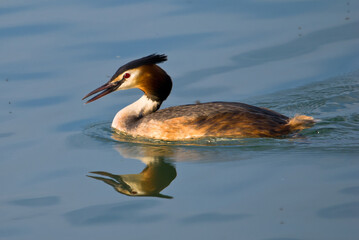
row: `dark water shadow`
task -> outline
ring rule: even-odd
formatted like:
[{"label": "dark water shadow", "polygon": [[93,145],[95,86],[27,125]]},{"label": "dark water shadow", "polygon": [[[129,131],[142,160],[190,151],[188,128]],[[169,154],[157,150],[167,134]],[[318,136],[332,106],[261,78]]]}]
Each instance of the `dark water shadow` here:
[{"label": "dark water shadow", "polygon": [[227,72],[238,69],[256,66],[269,62],[278,61],[298,57],[302,55],[310,53],[325,45],[343,41],[351,40],[359,38],[359,31],[356,30],[359,28],[359,22],[354,22],[343,25],[329,28],[310,33],[297,39],[282,44],[249,51],[232,56],[233,64],[224,66],[211,67],[189,72],[181,77],[177,78],[178,81],[185,82],[189,79],[195,79],[199,80],[211,77],[210,76]]},{"label": "dark water shadow", "polygon": [[52,96],[50,97],[36,98],[24,100],[22,101],[18,101],[14,104],[16,107],[27,108],[40,107],[44,107],[48,106],[57,105],[65,102],[68,100],[68,96]]},{"label": "dark water shadow", "polygon": [[280,237],[276,238],[267,238],[262,240],[300,240],[302,239],[296,238],[289,238],[283,237]]},{"label": "dark water shadow", "polygon": [[158,206],[159,202],[152,200],[141,200],[139,201],[135,201],[119,203],[111,204],[105,204],[95,205],[78,209],[65,213],[65,219],[72,225],[79,226],[106,225],[112,223],[141,224],[161,221],[167,218],[167,216],[163,214],[150,213],[146,213],[146,210],[151,209],[154,207]]},{"label": "dark water shadow", "polygon": [[27,5],[29,6],[14,6],[0,7],[0,15],[3,16],[9,14],[14,14],[25,11],[29,10],[33,10],[32,9],[33,6]]},{"label": "dark water shadow", "polygon": [[[3,239],[14,239],[14,237],[23,236],[25,236],[25,234],[29,234],[30,232],[29,230],[24,227],[11,227],[13,228],[5,227],[7,228],[0,227],[0,238]],[[24,237],[23,239],[25,239]]]},{"label": "dark water shadow", "polygon": [[17,199],[6,202],[9,204],[12,205],[27,207],[43,207],[52,206],[56,205],[60,203],[60,197],[54,196],[48,196],[46,197],[29,198],[21,199]]},{"label": "dark water shadow", "polygon": [[113,8],[119,6],[123,6],[127,5],[140,3],[143,2],[147,2],[144,0],[120,0],[122,1],[114,0],[109,0],[98,2],[100,1],[93,0],[89,0],[85,2],[81,0],[75,0],[70,2],[72,3],[70,4],[81,4],[86,6],[87,7],[91,6],[97,9],[106,8]]},{"label": "dark water shadow", "polygon": [[6,138],[14,135],[16,133],[12,132],[2,132],[4,133],[0,133],[0,138]]},{"label": "dark water shadow", "polygon": [[209,212],[211,213],[206,213],[196,214],[184,218],[180,221],[184,224],[193,224],[204,223],[202,224],[218,222],[221,223],[240,220],[250,217],[250,215],[246,214],[240,214],[230,213],[224,214],[226,213]]},{"label": "dark water shadow", "polygon": [[[271,1],[270,2],[264,1],[240,1],[234,0],[226,1],[226,5],[222,2],[214,0],[198,0],[196,1],[180,1],[181,8],[175,10],[170,14],[185,14],[187,15],[191,13],[206,12],[218,14],[218,13],[227,14],[231,13],[238,14],[245,14],[249,18],[254,17],[257,19],[263,19],[270,18],[268,19],[282,18],[286,16],[294,16],[303,14],[307,14],[311,12],[315,12],[319,9],[323,9],[323,4],[321,1],[315,2],[313,1],[308,4],[304,4],[300,1],[288,1],[283,4],[283,2]],[[330,2],[326,1],[327,6],[331,6]]]},{"label": "dark water shadow", "polygon": [[67,25],[68,24],[50,23],[44,23],[40,24],[33,24],[17,26],[9,27],[4,27],[0,28],[0,38],[4,39],[9,38],[19,37],[32,36],[39,34],[47,34],[51,32],[63,30]]},{"label": "dark water shadow", "polygon": [[57,132],[67,132],[80,131],[86,127],[86,125],[90,122],[92,122],[96,119],[90,118],[84,118],[86,119],[75,120],[67,122],[62,123],[57,126],[56,129]]},{"label": "dark water shadow", "polygon": [[18,72],[18,71],[17,67],[11,70],[12,69],[5,69],[7,70],[1,72],[0,74],[0,78],[3,78],[10,82],[11,81],[27,81],[32,80],[30,81],[43,80],[48,80],[53,78],[58,75],[57,74],[53,72],[45,71],[40,71],[28,72],[24,71]]},{"label": "dark water shadow", "polygon": [[349,202],[351,203],[346,203],[332,206],[330,207],[324,208],[318,211],[317,215],[322,218],[331,219],[342,219],[355,218],[359,218],[359,202]]},{"label": "dark water shadow", "polygon": [[155,52],[168,51],[172,49],[176,49],[185,47],[189,45],[195,45],[200,47],[204,40],[214,36],[214,33],[197,33],[195,34],[190,34],[171,36],[143,39],[123,41],[112,41],[87,43],[83,43],[80,45],[74,45],[65,48],[65,50],[74,51],[81,51],[83,58],[87,61],[91,60],[112,59],[118,55],[130,57],[130,56],[134,56],[145,55],[145,53],[152,54],[155,50]]},{"label": "dark water shadow", "polygon": [[345,188],[341,190],[340,189],[340,193],[351,195],[359,195],[359,186],[353,186],[355,187],[351,187]]}]

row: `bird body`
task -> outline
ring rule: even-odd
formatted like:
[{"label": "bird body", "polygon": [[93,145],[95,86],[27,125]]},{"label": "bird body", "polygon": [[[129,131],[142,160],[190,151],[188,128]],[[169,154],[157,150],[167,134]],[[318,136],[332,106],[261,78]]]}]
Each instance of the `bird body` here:
[{"label": "bird body", "polygon": [[121,67],[110,80],[109,82],[85,96],[84,99],[98,92],[102,92],[88,101],[89,103],[113,91],[134,88],[139,88],[145,93],[140,99],[128,106],[118,112],[112,122],[112,127],[118,131],[136,137],[140,137],[172,141],[196,139],[207,137],[224,137],[233,138],[256,137],[280,137],[309,127],[314,124],[314,119],[308,116],[300,115],[290,118],[274,111],[264,108],[236,102],[214,102],[193,104],[176,106],[158,110],[163,102],[168,96],[172,87],[172,83],[171,79],[164,70],[155,64],[168,60],[165,55],[149,55],[149,56],[132,61]]}]

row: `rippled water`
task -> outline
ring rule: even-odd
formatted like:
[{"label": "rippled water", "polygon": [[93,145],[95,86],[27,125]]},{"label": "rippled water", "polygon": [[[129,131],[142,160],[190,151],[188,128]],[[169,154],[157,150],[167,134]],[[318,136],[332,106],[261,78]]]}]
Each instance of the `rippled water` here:
[{"label": "rippled water", "polygon": [[[0,239],[96,239],[107,238],[140,239],[263,239],[267,240],[304,239],[357,239],[359,214],[359,57],[359,4],[355,1],[172,1],[51,1],[45,0],[19,1],[0,2],[0,213]],[[122,63],[155,52],[168,54],[169,61],[161,65],[171,76],[174,82],[173,92],[162,107],[206,101],[238,101],[270,108],[286,115],[305,114],[320,120],[315,126],[296,135],[275,139],[204,139],[193,142],[168,142],[134,139],[114,133],[109,125],[117,111],[140,97],[141,91],[129,90],[112,94],[86,106],[80,100],[85,94],[104,83]]]},{"label": "rippled water", "polygon": [[122,144],[127,142],[157,145],[185,145],[208,146],[234,146],[243,150],[256,149],[260,148],[262,150],[275,148],[276,151],[282,151],[286,149],[305,151],[311,151],[315,150],[319,151],[350,151],[355,152],[359,151],[359,115],[358,111],[359,107],[359,72],[349,74],[306,85],[298,88],[291,89],[273,94],[253,98],[247,100],[252,104],[278,110],[280,112],[292,117],[297,113],[305,114],[313,116],[317,121],[314,127],[307,129],[300,133],[293,136],[289,136],[278,139],[224,139],[222,138],[204,139],[194,141],[170,142],[155,140],[134,138],[114,132],[111,128],[111,122],[97,123],[88,126],[84,129],[83,134],[106,144]]}]

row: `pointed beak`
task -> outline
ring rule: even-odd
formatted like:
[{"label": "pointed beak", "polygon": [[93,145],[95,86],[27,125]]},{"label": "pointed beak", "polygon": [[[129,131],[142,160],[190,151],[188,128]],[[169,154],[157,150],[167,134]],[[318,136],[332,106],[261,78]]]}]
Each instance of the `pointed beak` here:
[{"label": "pointed beak", "polygon": [[89,93],[84,97],[81,99],[83,100],[94,94],[99,93],[92,98],[86,102],[86,104],[94,101],[112,92],[117,90],[118,86],[119,88],[123,82],[123,80],[116,82],[109,82],[96,89]]}]

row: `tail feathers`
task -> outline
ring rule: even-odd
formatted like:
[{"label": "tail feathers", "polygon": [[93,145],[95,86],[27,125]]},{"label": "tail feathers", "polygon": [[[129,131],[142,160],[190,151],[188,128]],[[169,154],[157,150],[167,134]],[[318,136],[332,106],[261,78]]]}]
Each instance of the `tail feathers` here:
[{"label": "tail feathers", "polygon": [[288,124],[291,130],[294,131],[299,131],[304,129],[309,128],[315,124],[317,122],[313,117],[304,115],[295,115],[294,117],[289,120]]}]

